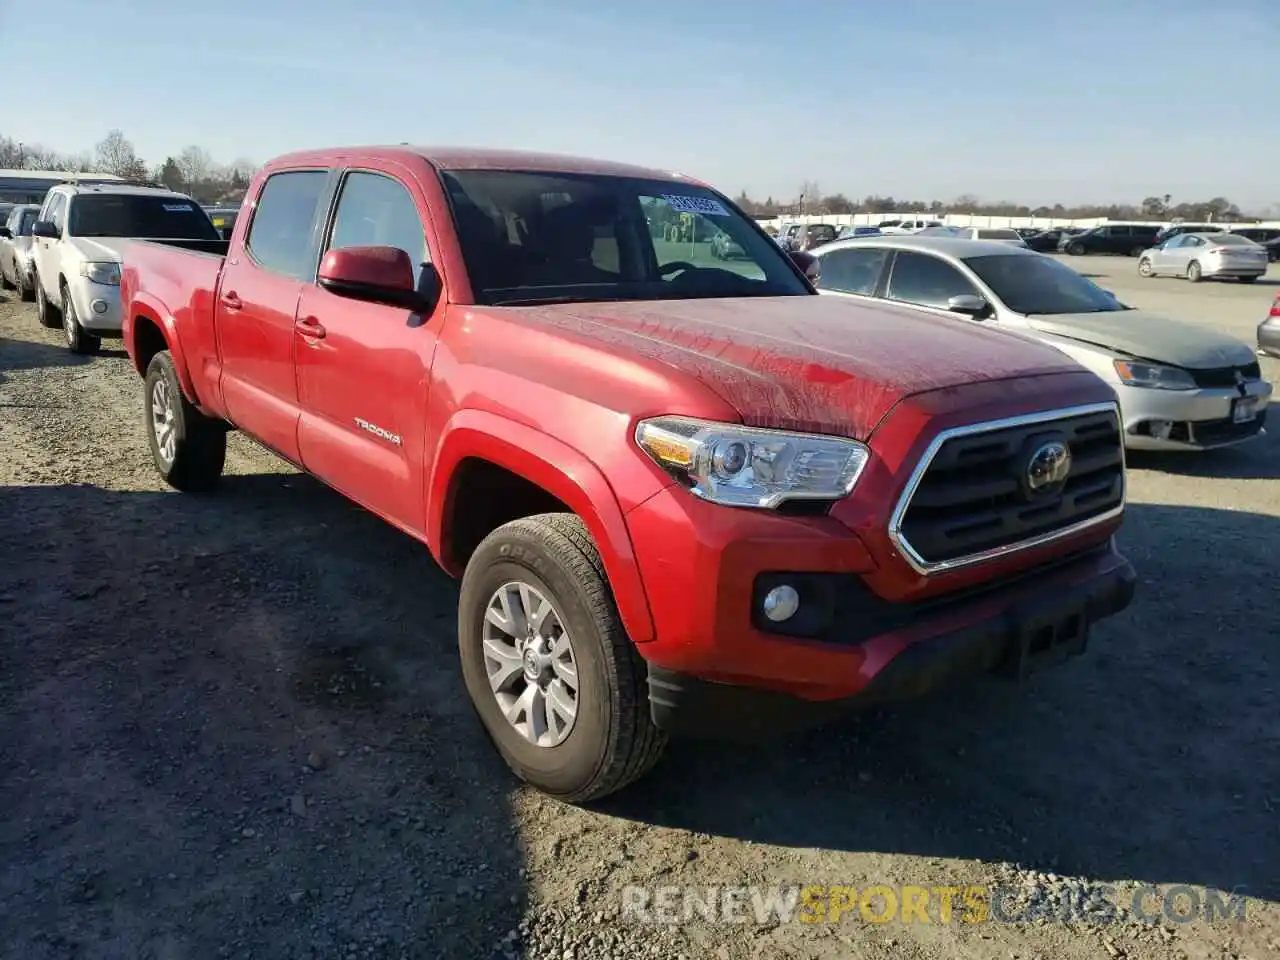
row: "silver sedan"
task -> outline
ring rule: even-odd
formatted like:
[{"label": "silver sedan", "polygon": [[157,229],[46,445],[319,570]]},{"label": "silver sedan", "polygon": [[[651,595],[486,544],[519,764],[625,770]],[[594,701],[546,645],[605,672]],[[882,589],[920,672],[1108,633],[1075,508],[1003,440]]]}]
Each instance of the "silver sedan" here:
[{"label": "silver sedan", "polygon": [[1154,277],[1163,275],[1184,277],[1192,283],[1205,279],[1234,278],[1242,282],[1253,282],[1263,275],[1268,267],[1268,253],[1264,247],[1245,237],[1229,233],[1180,233],[1140,254],[1138,270],[1143,277]]}]

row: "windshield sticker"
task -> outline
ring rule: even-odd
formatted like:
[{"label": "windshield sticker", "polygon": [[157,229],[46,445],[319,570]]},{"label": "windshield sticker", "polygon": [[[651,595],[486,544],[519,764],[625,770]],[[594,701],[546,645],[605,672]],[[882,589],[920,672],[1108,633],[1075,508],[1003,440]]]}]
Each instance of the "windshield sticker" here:
[{"label": "windshield sticker", "polygon": [[163,209],[167,212],[190,212],[194,208],[189,204],[164,204]]},{"label": "windshield sticker", "polygon": [[664,195],[663,199],[677,212],[726,217],[731,216],[728,210],[715,199],[678,195]]}]

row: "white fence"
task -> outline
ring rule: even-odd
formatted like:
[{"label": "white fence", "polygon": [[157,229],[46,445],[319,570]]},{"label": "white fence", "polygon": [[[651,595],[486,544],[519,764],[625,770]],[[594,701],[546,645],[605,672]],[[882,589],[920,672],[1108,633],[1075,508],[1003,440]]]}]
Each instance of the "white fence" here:
[{"label": "white fence", "polygon": [[[1107,218],[1071,219],[1044,217],[1015,217],[962,214],[935,215],[916,212],[864,213],[838,215],[810,215],[767,218],[757,218],[760,225],[780,228],[785,223],[825,223],[840,227],[855,225],[876,225],[887,220],[898,219],[920,219],[940,221],[946,225],[961,227],[969,226],[1003,228],[1076,226],[1086,228],[1109,222]],[[1223,223],[1224,230],[1236,226],[1280,228],[1280,221]],[[1171,221],[1142,221],[1157,223],[1161,226],[1169,225]],[[1118,220],[1118,224],[1137,221]]]}]

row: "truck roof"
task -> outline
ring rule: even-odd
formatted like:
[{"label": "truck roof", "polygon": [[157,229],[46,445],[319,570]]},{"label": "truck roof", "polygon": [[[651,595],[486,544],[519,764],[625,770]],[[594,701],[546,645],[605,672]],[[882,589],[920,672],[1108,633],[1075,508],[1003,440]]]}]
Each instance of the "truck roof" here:
[{"label": "truck roof", "polygon": [[295,152],[274,158],[269,167],[302,163],[330,162],[347,157],[381,158],[392,160],[423,159],[440,170],[509,170],[606,175],[657,179],[702,184],[699,180],[676,172],[611,161],[549,153],[500,149],[451,146],[372,145],[327,148]]}]

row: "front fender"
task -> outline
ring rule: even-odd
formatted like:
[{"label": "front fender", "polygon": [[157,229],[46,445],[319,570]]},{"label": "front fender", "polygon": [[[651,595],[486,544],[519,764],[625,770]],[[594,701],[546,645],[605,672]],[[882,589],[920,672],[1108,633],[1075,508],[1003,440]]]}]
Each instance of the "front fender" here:
[{"label": "front fender", "polygon": [[161,332],[167,349],[172,356],[182,390],[191,401],[198,406],[202,404],[189,370],[175,321],[167,309],[156,299],[141,291],[123,305],[122,332],[125,348],[136,370],[145,377],[146,370],[139,353],[136,338],[136,318],[145,318],[155,324]]},{"label": "front fender", "polygon": [[527,479],[562,501],[582,519],[598,548],[622,621],[632,641],[640,644],[654,638],[654,625],[624,516],[613,490],[603,473],[579,451],[533,428],[489,412],[471,409],[456,412],[445,426],[436,450],[428,493],[427,541],[443,567],[455,576],[461,573],[457,559],[447,555],[444,545],[448,543],[451,482],[460,463],[469,458],[481,458]]}]

